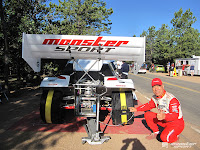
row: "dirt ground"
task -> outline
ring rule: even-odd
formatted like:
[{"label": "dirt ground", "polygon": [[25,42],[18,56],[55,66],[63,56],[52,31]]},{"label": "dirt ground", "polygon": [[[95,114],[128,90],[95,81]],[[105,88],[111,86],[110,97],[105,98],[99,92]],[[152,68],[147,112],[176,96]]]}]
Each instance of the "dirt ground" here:
[{"label": "dirt ground", "polygon": [[[200,136],[200,128],[189,123],[185,123],[185,128],[182,134],[181,134],[179,143],[183,143],[181,148],[180,145],[174,146],[164,143],[162,143],[156,140],[149,141],[144,138],[148,135],[146,134],[108,134],[105,136],[111,136],[111,139],[106,143],[99,145],[90,145],[87,143],[83,145],[81,141],[81,137],[87,137],[86,132],[64,132],[60,131],[54,132],[44,132],[26,131],[10,130],[11,126],[32,112],[39,110],[39,103],[41,92],[38,87],[28,87],[22,90],[21,90],[20,94],[13,93],[9,99],[9,102],[4,104],[0,104],[0,150],[41,150],[55,150],[67,150],[65,149],[74,150],[80,150],[78,149],[87,150],[109,150],[113,149],[120,150],[141,150],[180,149],[187,148],[196,150],[200,148],[200,144],[199,140]],[[187,80],[193,82],[200,82],[200,76],[194,77],[176,77],[177,79],[182,80]],[[137,96],[141,101],[142,104],[148,102],[144,96],[137,92]],[[167,74],[160,74],[160,75],[168,77]]]}]

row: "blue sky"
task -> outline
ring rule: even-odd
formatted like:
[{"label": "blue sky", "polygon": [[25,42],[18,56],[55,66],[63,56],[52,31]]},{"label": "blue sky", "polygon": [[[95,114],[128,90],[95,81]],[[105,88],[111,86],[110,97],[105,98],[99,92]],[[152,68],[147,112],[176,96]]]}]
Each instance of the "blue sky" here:
[{"label": "blue sky", "polygon": [[[200,0],[103,0],[107,3],[106,7],[108,8],[112,8],[114,12],[109,18],[110,19],[112,23],[111,28],[111,34],[108,34],[102,33],[103,36],[126,36],[131,37],[134,35],[139,36],[141,35],[143,31],[147,31],[149,27],[154,26],[155,26],[157,31],[163,24],[169,25],[167,26],[172,27],[171,23],[170,22],[174,17],[174,13],[179,11],[180,8],[182,8],[184,13],[187,9],[191,9],[190,10],[197,19],[198,20],[194,23],[192,27],[199,30],[200,33]],[[52,0],[53,4],[54,2],[58,4],[58,0]]]},{"label": "blue sky", "polygon": [[[132,36],[135,34],[136,36],[140,36],[144,30],[147,31],[149,27],[154,26],[155,26],[157,31],[162,25],[162,24],[166,24],[171,27],[172,27],[171,23],[170,22],[174,17],[174,13],[179,11],[180,8],[182,8],[184,13],[187,9],[191,9],[190,10],[197,19],[198,20],[194,23],[192,27],[199,30],[200,33],[200,0],[105,0],[107,4],[107,8],[112,8],[114,12],[109,18],[112,22],[112,26],[111,33],[109,36]],[[104,35],[108,35],[106,34],[101,34]]]}]

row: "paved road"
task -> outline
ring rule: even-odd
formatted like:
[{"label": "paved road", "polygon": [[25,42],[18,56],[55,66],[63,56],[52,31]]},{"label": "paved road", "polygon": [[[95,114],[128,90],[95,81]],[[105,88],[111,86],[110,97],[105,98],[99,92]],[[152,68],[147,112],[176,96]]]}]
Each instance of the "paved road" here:
[{"label": "paved road", "polygon": [[200,121],[199,117],[200,115],[200,83],[196,83],[180,80],[178,80],[172,77],[163,77],[156,74],[151,74],[147,73],[149,74],[141,74],[135,75],[131,74],[130,73],[129,78],[133,79],[135,86],[136,90],[143,94],[148,98],[151,98],[152,94],[151,84],[151,80],[156,77],[160,77],[163,82],[165,87],[165,90],[175,95],[179,100],[180,101],[184,117],[184,120],[190,122],[191,124],[198,125],[199,127]]}]

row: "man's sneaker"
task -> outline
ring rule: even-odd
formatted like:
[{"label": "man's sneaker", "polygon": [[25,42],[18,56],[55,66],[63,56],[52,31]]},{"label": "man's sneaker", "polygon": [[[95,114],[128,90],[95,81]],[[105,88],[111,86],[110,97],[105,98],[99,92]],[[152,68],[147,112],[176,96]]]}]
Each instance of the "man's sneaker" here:
[{"label": "man's sneaker", "polygon": [[156,139],[158,134],[156,133],[151,133],[151,134],[145,137],[145,138],[149,140]]}]

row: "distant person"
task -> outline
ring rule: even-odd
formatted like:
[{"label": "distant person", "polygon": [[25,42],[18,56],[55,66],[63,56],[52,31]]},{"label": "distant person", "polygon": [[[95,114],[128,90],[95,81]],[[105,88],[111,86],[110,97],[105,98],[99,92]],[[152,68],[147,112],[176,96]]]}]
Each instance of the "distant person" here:
[{"label": "distant person", "polygon": [[121,73],[122,63],[123,65],[122,61],[117,61],[117,65],[116,69],[117,67],[117,71],[120,75]]},{"label": "distant person", "polygon": [[121,72],[121,78],[124,79],[128,79],[129,66],[124,60],[122,65]]},{"label": "distant person", "polygon": [[190,67],[190,72],[192,77],[194,74],[194,66],[193,63]]},{"label": "distant person", "polygon": [[[172,143],[178,140],[180,133],[183,131],[184,127],[184,122],[180,103],[176,97],[170,93],[169,93],[164,90],[164,86],[162,82],[159,78],[154,78],[152,81],[152,90],[154,94],[149,102],[140,106],[136,108],[132,107],[129,107],[129,108],[131,112],[142,111],[146,111],[144,115],[147,124],[151,129],[154,132],[149,135],[145,138],[149,140],[157,138],[157,135],[160,134],[160,139],[164,142]],[[159,112],[155,113],[147,110],[150,110],[154,108],[157,108]],[[158,125],[164,127],[164,129],[161,133],[159,130]]]},{"label": "distant person", "polygon": [[[174,63],[172,63],[169,70],[169,76],[172,76],[173,77],[173,74],[174,74]],[[170,73],[171,72],[171,73]],[[171,75],[170,75],[171,74]]]},{"label": "distant person", "polygon": [[154,72],[155,70],[155,66],[153,62],[151,65],[151,67],[150,72]]},{"label": "distant person", "polygon": [[134,67],[134,63],[133,62],[130,66],[131,70],[131,72],[135,72],[133,71]]},{"label": "distant person", "polygon": [[168,62],[167,65],[167,72],[169,73],[170,66],[170,62]]},{"label": "distant person", "polygon": [[172,63],[171,66],[171,70],[175,71],[174,70],[174,66],[175,68],[174,63]]}]

